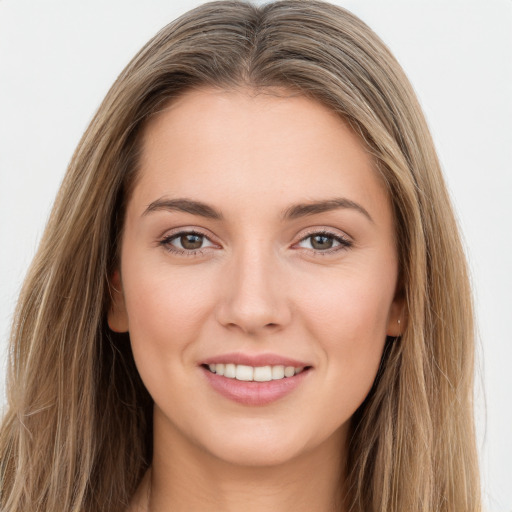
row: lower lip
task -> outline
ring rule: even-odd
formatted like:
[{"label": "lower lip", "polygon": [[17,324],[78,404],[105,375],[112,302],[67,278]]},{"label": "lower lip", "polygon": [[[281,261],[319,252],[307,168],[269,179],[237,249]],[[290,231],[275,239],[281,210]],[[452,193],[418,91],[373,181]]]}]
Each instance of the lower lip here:
[{"label": "lower lip", "polygon": [[202,367],[203,372],[213,389],[225,397],[231,400],[244,405],[255,406],[267,405],[280,399],[288,395],[295,390],[310,372],[309,368],[291,377],[264,382],[245,381],[224,377],[211,372],[207,369]]}]

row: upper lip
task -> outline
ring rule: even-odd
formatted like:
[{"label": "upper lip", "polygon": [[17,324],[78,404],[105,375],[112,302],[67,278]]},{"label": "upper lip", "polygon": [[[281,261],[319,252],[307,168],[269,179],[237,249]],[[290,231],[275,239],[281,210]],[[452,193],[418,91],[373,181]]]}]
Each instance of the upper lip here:
[{"label": "upper lip", "polygon": [[229,353],[211,357],[201,361],[201,364],[209,365],[214,364],[236,364],[256,367],[269,366],[285,366],[302,367],[311,366],[306,362],[283,356],[276,354],[267,353],[250,355],[251,354],[235,353]]}]

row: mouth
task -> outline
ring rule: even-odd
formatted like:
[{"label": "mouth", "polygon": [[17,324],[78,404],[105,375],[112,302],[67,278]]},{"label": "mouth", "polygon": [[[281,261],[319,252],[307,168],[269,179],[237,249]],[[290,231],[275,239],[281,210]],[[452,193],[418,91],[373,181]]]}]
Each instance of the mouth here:
[{"label": "mouth", "polygon": [[229,400],[245,406],[263,406],[273,403],[293,394],[296,389],[300,387],[312,372],[313,367],[302,362],[275,356],[265,356],[249,357],[238,354],[231,357],[224,356],[208,360],[199,365],[203,374],[212,389]]},{"label": "mouth", "polygon": [[276,365],[254,366],[230,363],[216,363],[212,364],[206,364],[200,365],[205,369],[214,374],[230,379],[246,382],[264,382],[277,381],[290,378],[310,369],[312,366],[294,366]]}]

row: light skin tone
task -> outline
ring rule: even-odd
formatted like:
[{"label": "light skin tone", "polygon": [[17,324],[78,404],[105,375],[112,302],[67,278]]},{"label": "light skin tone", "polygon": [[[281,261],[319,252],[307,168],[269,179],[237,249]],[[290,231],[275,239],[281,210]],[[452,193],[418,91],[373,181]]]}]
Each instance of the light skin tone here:
[{"label": "light skin tone", "polygon": [[[186,93],[149,121],[143,136],[140,174],[127,207],[119,268],[112,277],[114,299],[108,318],[112,330],[129,333],[138,370],[155,403],[154,420],[154,456],[151,469],[141,485],[130,510],[173,511],[330,511],[343,509],[343,469],[351,417],[367,395],[376,376],[386,337],[399,335],[402,301],[396,296],[398,269],[391,204],[372,160],[348,125],[321,104],[288,91],[221,90],[205,88]],[[224,396],[210,385],[203,362],[209,358],[235,353],[248,355],[273,354],[307,363],[307,370],[299,384],[284,396],[263,405],[247,405]],[[199,209],[189,201],[205,203],[210,209]]]}]

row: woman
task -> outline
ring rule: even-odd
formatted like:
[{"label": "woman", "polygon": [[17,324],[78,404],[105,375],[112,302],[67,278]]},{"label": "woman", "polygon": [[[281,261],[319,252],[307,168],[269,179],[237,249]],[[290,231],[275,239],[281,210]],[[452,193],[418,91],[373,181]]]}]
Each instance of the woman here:
[{"label": "woman", "polygon": [[240,2],[216,2],[194,9],[164,29],[141,50],[116,81],[77,148],[19,302],[12,342],[8,409],[0,432],[2,510],[245,510],[480,511],[472,412],[473,334],[470,293],[463,253],[431,137],[410,85],[396,61],[373,32],[350,13],[327,3],[289,0],[256,7]]}]

